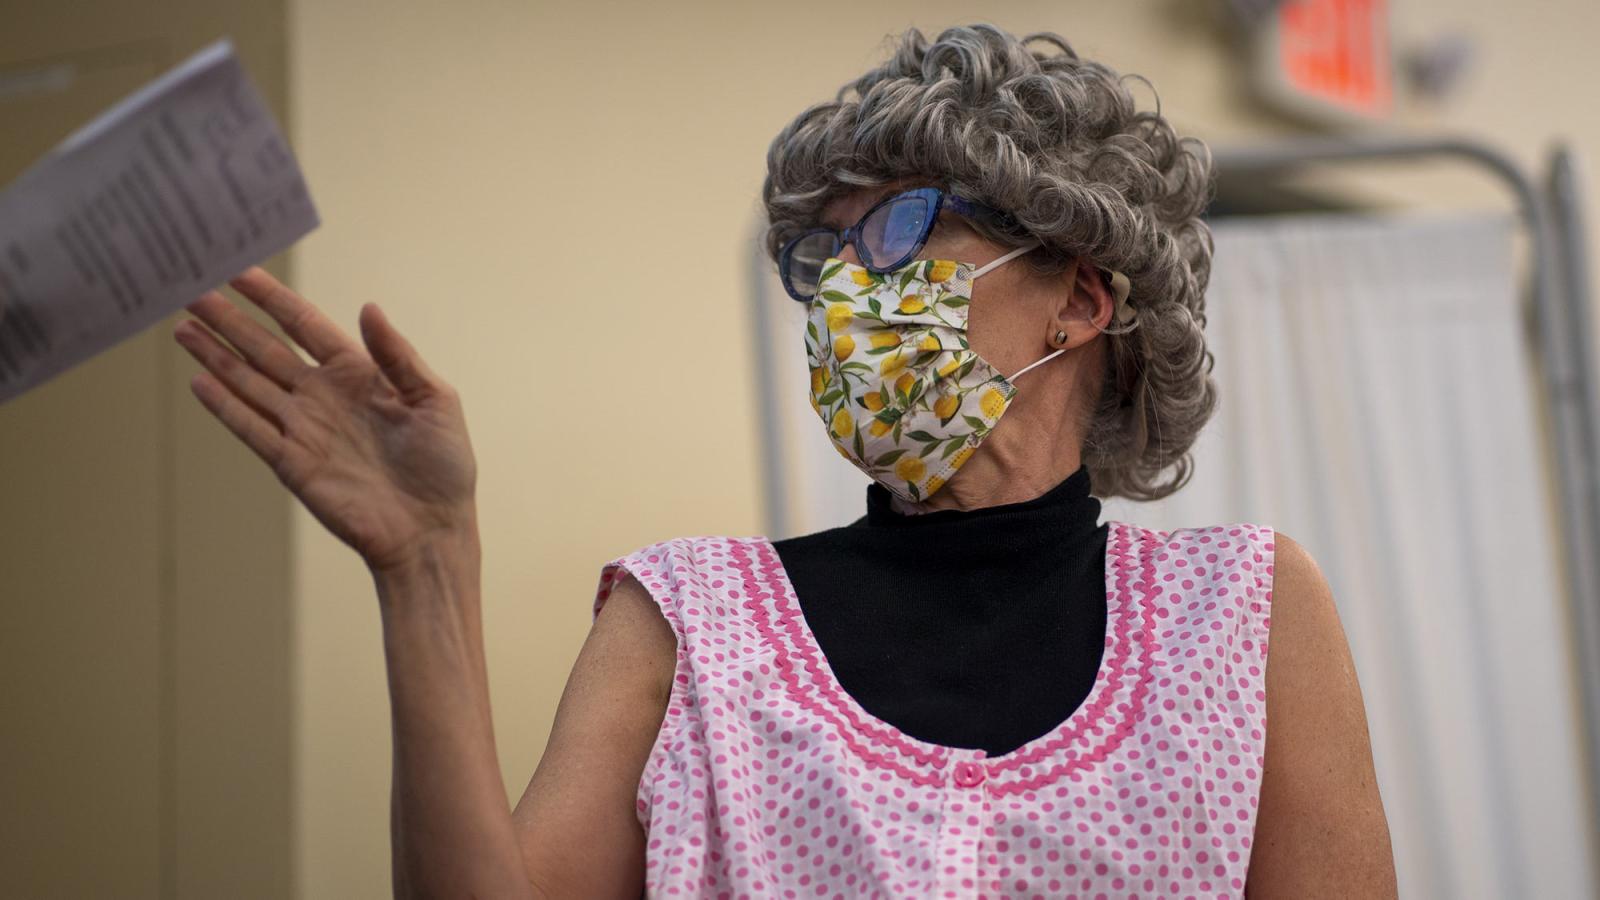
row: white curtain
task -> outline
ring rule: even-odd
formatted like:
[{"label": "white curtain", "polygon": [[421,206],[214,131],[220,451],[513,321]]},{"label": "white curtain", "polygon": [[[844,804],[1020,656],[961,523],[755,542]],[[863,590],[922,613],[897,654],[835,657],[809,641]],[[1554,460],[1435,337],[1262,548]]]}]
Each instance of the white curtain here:
[{"label": "white curtain", "polygon": [[[1452,217],[1319,215],[1217,221],[1207,329],[1221,395],[1217,413],[1195,446],[1196,474],[1181,492],[1158,503],[1107,502],[1104,517],[1165,529],[1237,521],[1258,521],[1290,535],[1316,557],[1333,590],[1363,691],[1379,780],[1404,898],[1573,898],[1597,896],[1578,726],[1581,709],[1558,569],[1551,482],[1539,447],[1535,372],[1518,307],[1510,217],[1484,214]],[[847,522],[860,515],[865,477],[836,455],[806,401],[802,305],[788,301],[774,278],[755,279],[764,447],[768,469],[769,533],[778,538]]]},{"label": "white curtain", "polygon": [[1513,220],[1488,214],[1464,217],[1317,215],[1219,221],[1206,313],[1221,397],[1217,415],[1196,446],[1196,476],[1179,494],[1154,504],[1107,503],[1106,515],[1161,528],[1239,520],[1265,523],[1293,537],[1318,560],[1333,590],[1363,688],[1380,787],[1391,828],[1402,898],[1575,898],[1596,896],[1582,767],[1580,703],[1558,567],[1553,495],[1540,444],[1536,387],[1512,257]]}]

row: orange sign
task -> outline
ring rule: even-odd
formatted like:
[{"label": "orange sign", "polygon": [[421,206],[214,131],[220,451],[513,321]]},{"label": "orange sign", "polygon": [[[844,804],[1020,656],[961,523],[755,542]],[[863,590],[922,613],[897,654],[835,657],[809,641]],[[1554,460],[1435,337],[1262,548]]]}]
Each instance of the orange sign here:
[{"label": "orange sign", "polygon": [[1276,74],[1282,92],[1314,106],[1328,106],[1363,117],[1380,118],[1390,115],[1393,101],[1393,70],[1389,37],[1387,0],[1286,0],[1275,13]]}]

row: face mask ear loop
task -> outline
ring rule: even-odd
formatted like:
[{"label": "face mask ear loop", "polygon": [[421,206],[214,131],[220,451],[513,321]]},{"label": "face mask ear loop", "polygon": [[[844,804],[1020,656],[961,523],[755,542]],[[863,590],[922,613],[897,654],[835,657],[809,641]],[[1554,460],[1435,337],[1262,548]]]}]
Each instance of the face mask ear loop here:
[{"label": "face mask ear loop", "polygon": [[1008,261],[1024,254],[1041,245],[1036,243],[1017,248],[986,264],[972,273],[971,278],[975,279],[986,272]]},{"label": "face mask ear loop", "polygon": [[1010,382],[1015,383],[1016,379],[1030,370],[1051,360],[1065,352],[1067,348],[1060,348],[1024,368],[1007,379]]},{"label": "face mask ear loop", "polygon": [[[971,278],[974,280],[985,272],[1041,246],[1043,242],[1036,243],[1017,248],[986,264],[973,272]],[[1061,348],[1033,363],[1008,378],[1007,382],[1012,382],[1026,372],[1064,353],[1067,348]]]}]

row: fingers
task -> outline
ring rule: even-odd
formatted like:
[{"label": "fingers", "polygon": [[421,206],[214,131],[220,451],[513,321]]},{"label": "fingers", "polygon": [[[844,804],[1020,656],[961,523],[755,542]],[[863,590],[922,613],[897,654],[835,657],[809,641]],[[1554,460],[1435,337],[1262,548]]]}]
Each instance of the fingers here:
[{"label": "fingers", "polygon": [[377,304],[366,304],[361,309],[359,320],[362,336],[372,357],[395,387],[408,402],[442,391],[445,385],[422,359],[413,346],[389,321]]},{"label": "fingers", "polygon": [[240,293],[263,309],[299,344],[319,363],[324,363],[340,353],[357,349],[355,342],[343,332],[319,309],[259,267],[252,267],[228,282]]},{"label": "fingers", "polygon": [[210,291],[186,307],[214,331],[239,350],[245,359],[284,389],[291,389],[309,368],[298,355],[277,337],[216,291]]},{"label": "fingers", "polygon": [[[257,418],[265,417],[271,421],[264,422],[275,434],[279,434],[289,397],[287,392],[241,359],[231,350],[223,345],[202,326],[192,321],[183,321],[176,326],[175,337],[234,397],[245,402],[252,408],[251,414]],[[240,418],[244,414],[235,409],[229,413]]]},{"label": "fingers", "polygon": [[191,388],[203,405],[276,472],[284,449],[284,438],[277,428],[235,396],[209,373],[200,372],[191,379]]}]

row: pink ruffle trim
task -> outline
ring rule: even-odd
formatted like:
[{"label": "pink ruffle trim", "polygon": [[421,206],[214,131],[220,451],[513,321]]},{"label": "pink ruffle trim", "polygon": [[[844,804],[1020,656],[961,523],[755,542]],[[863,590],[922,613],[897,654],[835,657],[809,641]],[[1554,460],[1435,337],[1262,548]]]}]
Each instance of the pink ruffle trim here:
[{"label": "pink ruffle trim", "polygon": [[[919,785],[946,785],[952,774],[946,769],[952,748],[922,745],[861,715],[807,639],[796,602],[782,577],[781,564],[765,540],[730,541],[732,559],[746,586],[745,605],[764,641],[774,650],[778,672],[792,698],[803,707],[832,724],[853,752],[871,766],[888,769]],[[1132,732],[1144,705],[1152,676],[1147,663],[1154,654],[1154,616],[1159,593],[1147,548],[1137,553],[1143,575],[1138,583],[1139,633],[1134,641],[1135,602],[1128,587],[1133,554],[1129,552],[1131,525],[1112,523],[1113,558],[1116,568],[1113,604],[1113,655],[1084,706],[1070,716],[1049,739],[1013,755],[982,761],[992,775],[1032,763],[1066,749],[1068,758],[1031,777],[989,781],[989,792],[1002,795],[1034,790],[1086,765],[1103,760]],[[1067,748],[1086,733],[1099,731],[1114,710],[1117,714],[1114,726],[1087,752],[1074,754]],[[1126,703],[1117,704],[1129,674],[1135,679]],[[760,563],[759,574],[746,546],[753,543]],[[1138,661],[1131,658],[1136,645],[1140,651]]]}]

